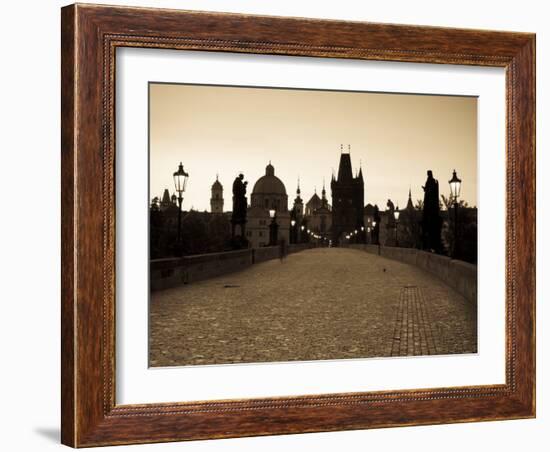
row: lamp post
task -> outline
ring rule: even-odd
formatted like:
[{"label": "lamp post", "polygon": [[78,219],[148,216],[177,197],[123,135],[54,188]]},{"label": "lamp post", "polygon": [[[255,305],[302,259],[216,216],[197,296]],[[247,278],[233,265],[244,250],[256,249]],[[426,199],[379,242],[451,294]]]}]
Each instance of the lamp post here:
[{"label": "lamp post", "polygon": [[296,241],[295,232],[296,234],[296,227],[295,229],[296,224],[296,220],[292,219],[290,223],[291,224],[290,235],[290,243],[295,243]]},{"label": "lamp post", "polygon": [[276,211],[275,209],[271,209],[270,208],[269,213],[271,220],[271,222],[269,227],[270,231],[270,246],[274,246],[277,244],[278,226],[277,222],[276,221]]},{"label": "lamp post", "polygon": [[449,182],[451,192],[451,196],[454,206],[454,241],[452,255],[453,258],[457,258],[458,252],[458,200],[460,195],[461,185],[462,180],[457,177],[456,170],[453,170],[453,174],[452,178]]},{"label": "lamp post", "polygon": [[305,225],[302,224],[300,227],[300,241],[301,243],[305,243],[306,239],[305,232]]},{"label": "lamp post", "polygon": [[396,247],[399,246],[398,241],[398,222],[400,213],[399,210],[399,209],[397,205],[394,211],[395,225],[395,241]]},{"label": "lamp post", "polygon": [[378,237],[376,227],[377,223],[374,219],[372,222],[372,243],[374,244],[378,244]]},{"label": "lamp post", "polygon": [[182,161],[179,165],[177,171],[173,173],[174,182],[175,190],[178,194],[178,227],[176,247],[176,252],[179,256],[182,252],[181,229],[181,221],[182,211],[183,193],[185,192],[187,180],[189,175],[183,168]]}]

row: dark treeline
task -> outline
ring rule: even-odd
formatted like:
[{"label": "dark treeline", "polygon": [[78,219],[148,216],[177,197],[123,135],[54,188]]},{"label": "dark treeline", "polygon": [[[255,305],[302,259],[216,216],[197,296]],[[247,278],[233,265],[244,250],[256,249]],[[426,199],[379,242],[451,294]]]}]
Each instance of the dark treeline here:
[{"label": "dark treeline", "polygon": [[[444,255],[451,256],[454,250],[454,258],[471,263],[477,264],[478,235],[477,218],[477,208],[468,206],[465,202],[459,202],[458,217],[457,246],[455,250],[455,229],[454,208],[447,198],[443,196],[441,206],[445,209],[440,211],[441,226],[441,248],[437,250],[428,250]],[[414,209],[405,209],[401,211],[398,224],[398,243],[400,247],[424,249],[422,237],[422,202],[418,201]],[[386,224],[387,230],[384,245],[395,246],[395,221],[390,216]]]},{"label": "dark treeline", "polygon": [[[183,255],[191,255],[226,251],[230,249],[231,227],[229,218],[225,215],[214,215],[210,213],[191,210],[187,212],[182,212],[181,245]],[[162,209],[155,204],[150,207],[150,258],[155,259],[176,256],[175,244],[177,243],[177,218],[178,214],[177,207]]]}]

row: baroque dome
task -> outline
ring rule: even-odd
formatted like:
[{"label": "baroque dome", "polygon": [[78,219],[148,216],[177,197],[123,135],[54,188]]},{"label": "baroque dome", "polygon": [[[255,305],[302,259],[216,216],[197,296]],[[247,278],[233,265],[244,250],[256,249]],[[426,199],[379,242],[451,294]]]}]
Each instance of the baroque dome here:
[{"label": "baroque dome", "polygon": [[223,190],[223,187],[219,181],[217,176],[215,183],[214,181],[213,185],[211,186],[212,190]]},{"label": "baroque dome", "polygon": [[253,188],[252,194],[267,194],[286,195],[286,189],[283,183],[279,178],[274,175],[274,168],[271,163],[266,166],[266,174],[258,179]]}]

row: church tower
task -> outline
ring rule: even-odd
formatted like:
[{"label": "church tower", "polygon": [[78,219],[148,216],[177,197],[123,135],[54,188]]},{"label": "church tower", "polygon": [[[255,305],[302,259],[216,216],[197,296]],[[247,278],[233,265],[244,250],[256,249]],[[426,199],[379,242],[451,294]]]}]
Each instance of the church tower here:
[{"label": "church tower", "polygon": [[328,209],[328,201],[326,197],[325,181],[323,180],[322,196],[321,201],[321,207],[324,208]]},{"label": "church tower", "polygon": [[407,207],[406,205],[406,210],[410,211],[414,211],[414,206],[412,200],[411,192],[411,188],[409,188],[408,198]]},{"label": "church tower", "polygon": [[211,198],[210,202],[211,206],[211,212],[215,214],[223,214],[223,207],[224,203],[223,196],[223,188],[222,184],[218,181],[218,176],[216,176],[216,180],[212,186],[211,191]]},{"label": "church tower", "polygon": [[304,210],[304,206],[303,202],[301,198],[301,193],[299,181],[298,179],[298,183],[296,193],[296,197],[294,200],[294,208],[295,214],[298,218],[302,218],[303,216]]},{"label": "church tower", "polygon": [[350,147],[348,144],[348,152],[344,154],[342,145],[337,179],[333,174],[331,182],[332,200],[332,239],[335,244],[345,235],[364,225],[363,215],[364,203],[364,183],[362,167],[354,178],[353,174],[350,151]]}]

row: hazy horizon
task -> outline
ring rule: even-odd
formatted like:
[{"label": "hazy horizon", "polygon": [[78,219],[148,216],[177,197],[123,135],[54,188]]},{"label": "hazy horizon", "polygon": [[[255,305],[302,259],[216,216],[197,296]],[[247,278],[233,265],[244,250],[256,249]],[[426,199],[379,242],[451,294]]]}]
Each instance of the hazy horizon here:
[{"label": "hazy horizon", "polygon": [[337,174],[341,143],[347,153],[349,143],[354,174],[361,166],[365,183],[365,203],[376,204],[385,211],[387,198],[400,207],[405,207],[410,186],[414,203],[422,198],[427,169],[431,169],[440,186],[440,194],[449,195],[448,181],[454,168],[462,181],[461,198],[471,205],[477,205],[477,97],[467,97],[291,89],[168,84],[150,83],[150,198],[161,195],[166,187],[172,195],[174,188],[172,175],[181,160],[189,176],[183,209],[210,210],[211,186],[218,176],[224,188],[224,210],[231,210],[231,186],[237,174],[242,171],[249,182],[248,198],[257,179],[265,174],[265,166],[271,161],[277,175],[285,185],[291,209],[299,177],[302,199],[307,203],[316,188],[319,196],[325,179],[328,199],[331,204],[330,182],[333,170]]}]

